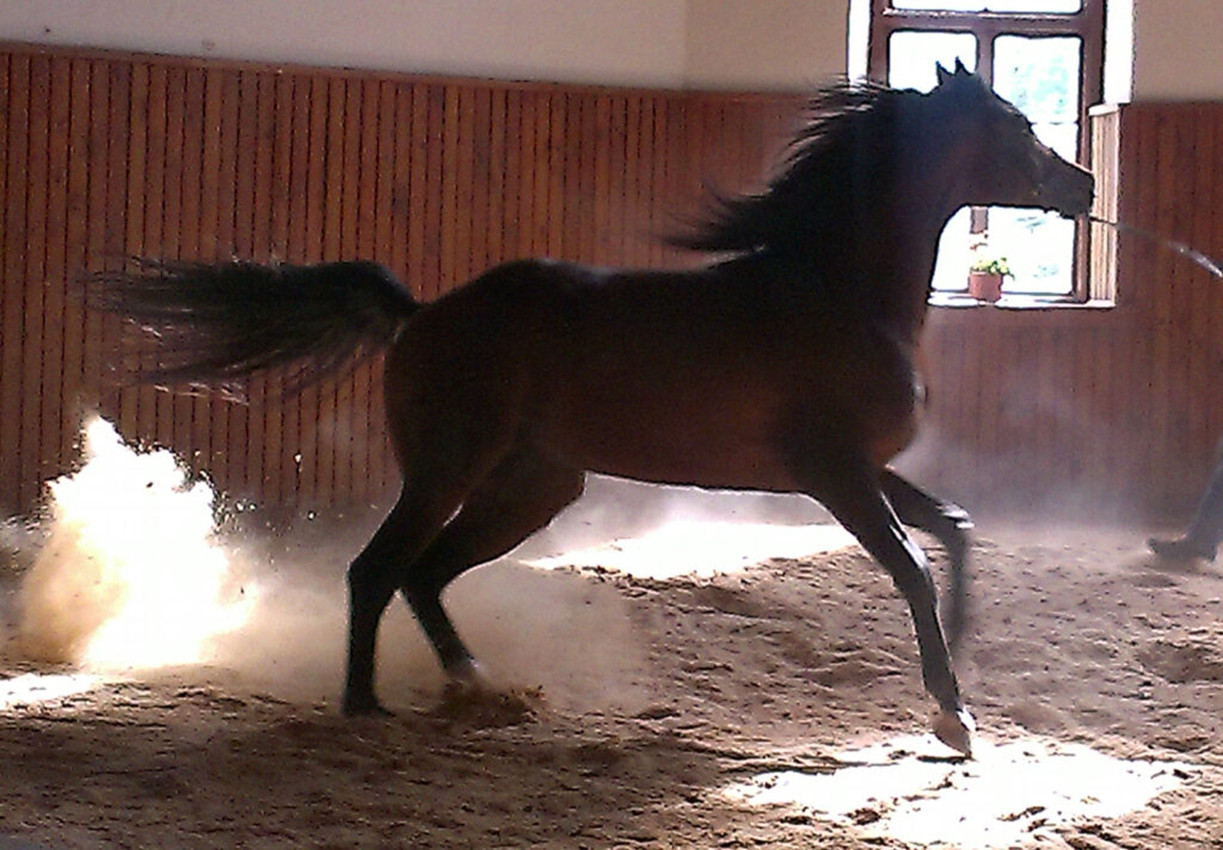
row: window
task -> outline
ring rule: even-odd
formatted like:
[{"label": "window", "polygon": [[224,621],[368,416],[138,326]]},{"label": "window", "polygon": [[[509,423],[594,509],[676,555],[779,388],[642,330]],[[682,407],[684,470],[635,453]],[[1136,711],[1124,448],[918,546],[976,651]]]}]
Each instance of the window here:
[{"label": "window", "polygon": [[[1039,138],[1066,158],[1089,166],[1087,108],[1100,101],[1103,69],[1104,0],[871,0],[867,68],[869,76],[897,87],[928,90],[936,84],[936,62],[952,68],[957,58],[990,82],[996,91],[1028,115]],[[1051,213],[1014,209],[961,209],[944,230],[934,282],[935,291],[950,294],[965,290],[968,269],[975,257],[1005,257],[1013,274],[1004,284],[1004,294],[1037,300],[1086,301],[1086,236],[1074,224]]]}]

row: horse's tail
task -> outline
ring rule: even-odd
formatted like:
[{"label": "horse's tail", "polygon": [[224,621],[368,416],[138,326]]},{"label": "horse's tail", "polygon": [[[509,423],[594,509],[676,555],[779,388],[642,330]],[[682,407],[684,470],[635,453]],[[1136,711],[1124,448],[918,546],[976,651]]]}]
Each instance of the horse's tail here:
[{"label": "horse's tail", "polygon": [[154,346],[141,345],[125,356],[138,381],[219,389],[244,395],[247,379],[256,372],[285,366],[283,390],[287,396],[328,376],[344,373],[389,345],[420,305],[402,283],[378,263],[359,261],[300,266],[285,264],[263,265],[242,261],[219,265],[168,261],[134,260],[127,270],[98,272],[85,279],[88,304],[125,318],[155,338]]}]

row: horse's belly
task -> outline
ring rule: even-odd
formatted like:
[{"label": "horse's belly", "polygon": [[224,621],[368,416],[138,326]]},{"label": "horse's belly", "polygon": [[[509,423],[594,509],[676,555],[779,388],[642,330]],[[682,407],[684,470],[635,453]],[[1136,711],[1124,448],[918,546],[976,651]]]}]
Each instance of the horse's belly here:
[{"label": "horse's belly", "polygon": [[774,406],[757,397],[736,402],[683,394],[678,397],[608,398],[588,403],[551,422],[541,436],[570,463],[592,471],[650,482],[720,488],[789,491],[798,487],[785,465],[775,435]]},{"label": "horse's belly", "polygon": [[740,445],[726,446],[694,446],[652,454],[649,450],[627,452],[609,451],[589,457],[581,466],[594,472],[662,484],[702,487],[712,489],[738,489],[783,492],[791,492],[802,489],[771,450]]}]

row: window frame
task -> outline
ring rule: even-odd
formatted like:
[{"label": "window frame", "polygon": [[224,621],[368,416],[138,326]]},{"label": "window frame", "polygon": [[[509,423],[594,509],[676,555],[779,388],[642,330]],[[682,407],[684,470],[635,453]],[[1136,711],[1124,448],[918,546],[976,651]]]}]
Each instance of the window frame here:
[{"label": "window frame", "polygon": [[[889,41],[893,33],[905,31],[968,33],[977,37],[976,71],[992,86],[995,38],[1007,35],[1038,37],[1074,36],[1081,40],[1077,153],[1079,164],[1091,169],[1091,135],[1088,112],[1101,102],[1103,89],[1105,11],[1106,0],[1082,0],[1078,12],[1002,12],[896,8],[893,0],[870,0],[870,18],[867,36],[867,77],[878,82],[887,82]],[[1076,221],[1070,292],[1064,295],[1050,294],[1021,295],[1017,297],[1041,305],[1061,302],[1084,303],[1092,297],[1088,272],[1089,247],[1087,226]],[[973,209],[973,231],[984,226],[984,209]]]}]

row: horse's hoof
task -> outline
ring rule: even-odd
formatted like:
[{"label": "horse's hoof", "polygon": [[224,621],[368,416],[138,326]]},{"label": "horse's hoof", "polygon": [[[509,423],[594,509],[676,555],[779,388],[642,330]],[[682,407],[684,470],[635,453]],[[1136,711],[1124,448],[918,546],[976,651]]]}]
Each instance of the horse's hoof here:
[{"label": "horse's hoof", "polygon": [[1198,560],[1213,562],[1216,556],[1217,547],[1201,544],[1187,536],[1182,538],[1172,539],[1150,538],[1148,542],[1148,546],[1152,553],[1164,560],[1178,562],[1187,562]]},{"label": "horse's hoof", "polygon": [[344,698],[340,712],[346,717],[363,717],[386,718],[394,717],[393,713],[383,707],[373,696],[364,699]]},{"label": "horse's hoof", "polygon": [[943,743],[968,758],[972,758],[972,736],[976,729],[975,722],[969,712],[963,708],[953,711],[942,709],[936,714],[933,724],[933,731],[936,737]]},{"label": "horse's hoof", "polygon": [[471,657],[465,657],[447,666],[446,671],[449,677],[447,685],[461,691],[484,692],[497,690],[482,666]]}]

